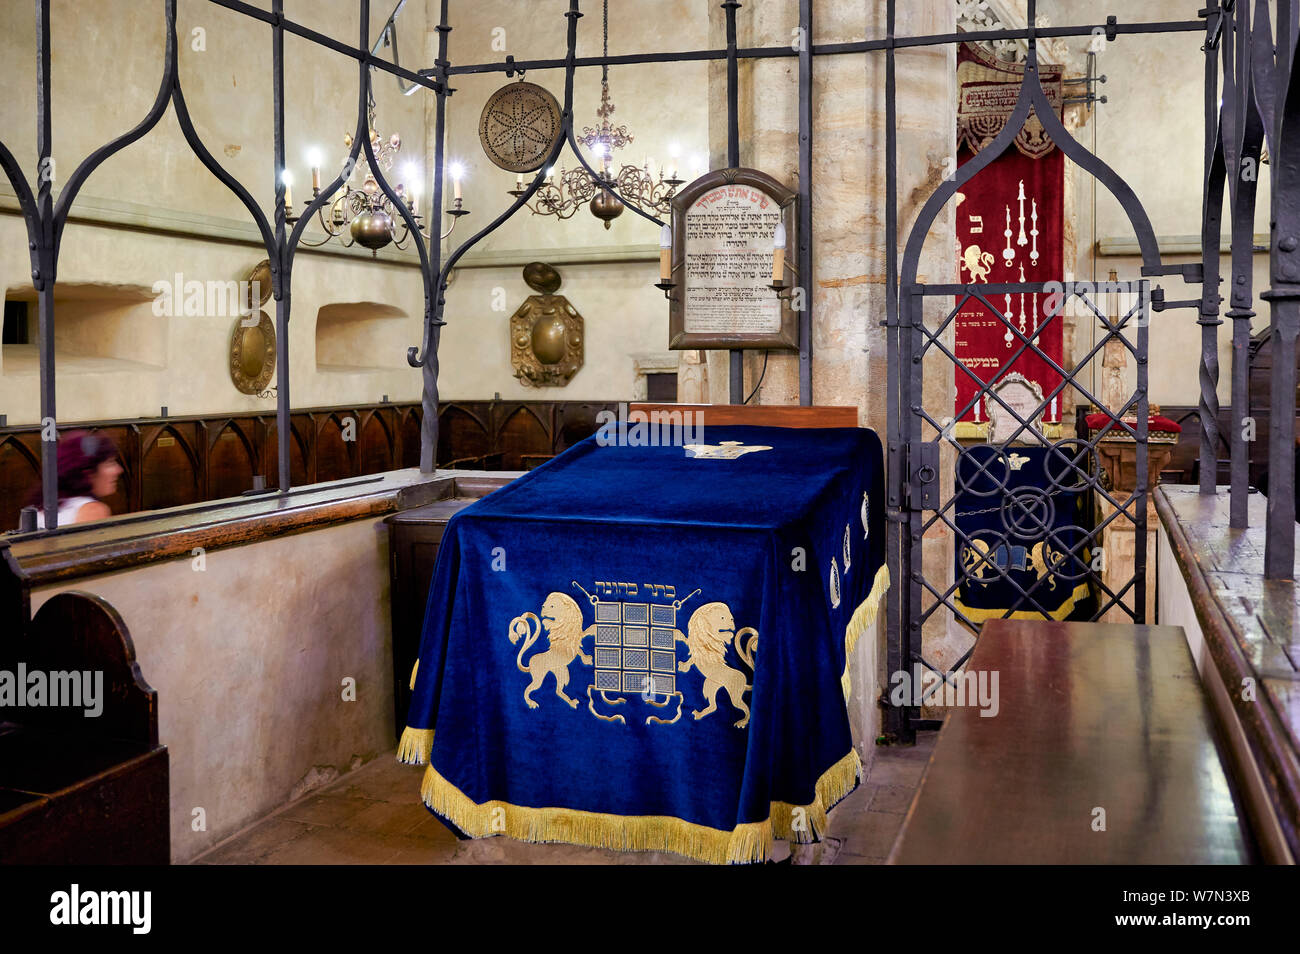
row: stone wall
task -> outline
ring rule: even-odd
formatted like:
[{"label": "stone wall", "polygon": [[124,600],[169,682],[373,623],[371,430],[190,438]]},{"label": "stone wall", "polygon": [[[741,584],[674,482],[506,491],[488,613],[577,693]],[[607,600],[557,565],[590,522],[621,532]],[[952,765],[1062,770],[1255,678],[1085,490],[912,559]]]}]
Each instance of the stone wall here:
[{"label": "stone wall", "polygon": [[[154,415],[165,405],[173,415],[273,409],[276,400],[241,394],[230,381],[227,350],[237,318],[224,308],[161,316],[154,314],[155,282],[237,282],[265,255],[245,207],[192,155],[170,107],[155,130],[102,165],[86,182],[73,207],[74,217],[64,235],[55,307],[60,422]],[[373,258],[358,247],[340,256],[301,251],[295,262],[289,348],[293,406],[419,400],[420,374],[405,364],[405,348],[418,342],[424,297],[414,250]],[[55,191],[88,153],[129,129],[146,114],[162,78],[162,2],[54,0],[52,11]],[[177,13],[182,90],[200,137],[222,164],[248,188],[269,218],[273,214],[274,180],[271,114],[271,32],[269,26],[203,0],[181,0]],[[299,210],[311,195],[308,150],[321,149],[325,182],[346,156],[342,137],[356,128],[358,67],[353,60],[290,35],[285,41],[287,166],[295,176],[292,195]],[[39,420],[34,301],[25,228],[6,181],[0,185],[0,285],[8,299],[28,299],[33,344],[0,348],[0,411],[15,425]],[[0,11],[0,52],[7,94],[0,102],[0,131],[29,179],[35,179],[35,18],[32,4],[5,4]],[[368,328],[355,368],[317,367],[316,315],[329,305],[372,301],[392,308],[390,316]],[[402,96],[393,77],[376,75],[377,127],[403,136],[403,160],[423,166],[424,93]],[[349,44],[359,39],[353,0],[286,3],[286,14]],[[424,42],[424,3],[408,3],[398,40],[403,64],[420,64]],[[372,4],[372,35],[382,25],[392,5]]]},{"label": "stone wall", "polygon": [[[394,747],[393,696],[387,529],[381,520],[360,520],[328,528],[207,553],[200,562],[186,558],[39,589],[32,593],[32,611],[64,588],[101,595],[120,613],[132,635],[142,676],[159,694],[159,741],[169,747],[172,861],[181,864],[277,808]],[[356,701],[346,699],[344,679],[354,679]]]},{"label": "stone wall", "polygon": [[[813,319],[812,376],[814,404],[857,406],[861,425],[886,434],[887,362],[885,329],[885,147],[884,54],[815,57],[813,69],[813,273],[810,291]],[[899,254],[921,206],[943,178],[945,162],[955,155],[955,51],[949,47],[900,51],[897,55]],[[741,165],[758,167],[794,188],[798,180],[798,96],[797,59],[742,60],[739,70]],[[884,36],[886,3],[875,0],[813,3],[813,44]],[[741,47],[791,44],[798,24],[798,0],[749,5],[738,19],[738,42]],[[955,274],[953,215],[950,207],[935,222],[919,266],[921,281],[953,281]],[[946,33],[955,29],[952,3],[926,0],[899,5],[897,34]],[[755,403],[798,403],[798,355],[771,353]],[[710,68],[710,153],[713,167],[726,165],[726,65],[717,62]],[[926,407],[952,407],[952,366],[938,359],[926,363]],[[952,568],[952,539],[941,524],[926,541],[926,574],[933,579],[947,578]],[[946,624],[937,618],[926,634],[926,655],[938,662],[954,662],[969,637],[948,634]],[[882,625],[868,654],[878,670],[861,691],[873,701],[863,716],[879,727],[879,710],[873,706],[885,657]],[[727,355],[715,351],[709,355],[709,379],[714,403],[728,401]],[[725,46],[725,18],[711,2],[710,46]],[[762,374],[763,353],[746,354],[746,394]],[[894,581],[890,599],[903,592],[903,581]]]}]

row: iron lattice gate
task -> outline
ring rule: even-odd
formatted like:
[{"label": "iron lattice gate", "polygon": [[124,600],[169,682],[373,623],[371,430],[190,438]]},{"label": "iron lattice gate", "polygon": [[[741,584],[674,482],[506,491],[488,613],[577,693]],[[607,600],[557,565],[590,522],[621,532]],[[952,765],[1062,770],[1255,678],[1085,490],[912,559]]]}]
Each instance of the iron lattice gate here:
[{"label": "iron lattice gate", "polygon": [[[916,666],[935,674],[940,691],[969,658],[983,622],[995,618],[1146,620],[1148,433],[1147,368],[1151,286],[1146,280],[1092,286],[1086,283],[1033,282],[1008,284],[906,285],[901,289],[895,367],[899,428],[892,432],[889,506],[897,531],[898,620],[891,632],[890,671],[910,675]],[[985,380],[958,359],[951,341],[958,313],[976,303],[1000,320],[1014,345],[1001,369]],[[1039,342],[1052,323],[1070,319],[1080,328],[1096,322],[1097,338],[1072,366],[1049,355]],[[1060,380],[1028,404],[1008,399],[1000,388],[1015,376],[1016,360],[1037,355]],[[1056,404],[1094,405],[1104,419],[1080,434],[1052,439],[1041,419]],[[1109,348],[1121,348],[1132,373],[1118,402],[1112,388],[1108,407],[1087,382]],[[1011,297],[1046,294],[1053,303],[1036,327],[1024,330],[1014,322]],[[954,426],[979,406],[995,421],[988,443],[961,439]],[[1109,530],[1132,538],[1132,567],[1107,566],[1102,539]],[[1122,491],[1103,465],[1102,448],[1128,454],[1131,490]],[[947,383],[965,375],[975,383],[976,395],[956,408]],[[907,704],[898,727],[906,737],[925,723],[919,704]],[[1029,462],[1038,462],[1030,480],[1018,479]],[[1108,310],[1106,299],[1121,303]]]},{"label": "iron lattice gate", "polygon": [[[970,657],[984,621],[999,618],[1147,621],[1148,333],[1151,312],[1198,307],[1204,328],[1217,321],[1217,281],[1207,289],[1203,264],[1165,264],[1148,216],[1130,185],[1071,135],[1040,83],[1036,39],[1031,35],[1016,104],[998,134],[935,189],[918,212],[899,261],[895,113],[887,108],[886,334],[888,367],[888,565],[895,588],[888,605],[884,731],[905,740],[931,721],[921,718],[923,707],[932,704]],[[1103,284],[1050,281],[989,284],[986,269],[971,269],[971,284],[927,284],[918,279],[923,249],[938,216],[979,173],[1010,148],[1031,115],[1068,160],[1109,192],[1126,215],[1141,252],[1140,278]],[[960,361],[955,350],[957,316],[968,304],[1005,337],[1007,354],[980,375]],[[1174,275],[1203,289],[1200,300],[1168,301],[1150,278]],[[1070,347],[1064,333],[1059,359],[1043,347],[1044,332],[1064,331],[1069,322],[1077,332],[1095,328],[1087,349]],[[1041,387],[1024,378],[1016,401],[1003,389],[1016,375],[1021,358],[1040,369]],[[977,407],[984,411],[988,439],[958,434],[958,424]],[[1114,354],[1104,398],[1088,383],[1109,345]],[[1218,220],[1208,216],[1202,243],[1217,262]],[[1075,428],[1067,408],[1090,406],[1094,412],[1090,426]],[[957,407],[955,381],[973,385],[973,395]],[[1024,295],[1034,299],[1032,328],[1025,321]],[[1062,434],[1050,433],[1042,418],[1057,417]],[[912,691],[895,698],[890,687],[910,684]],[[893,75],[886,71],[887,107],[891,104]]]}]

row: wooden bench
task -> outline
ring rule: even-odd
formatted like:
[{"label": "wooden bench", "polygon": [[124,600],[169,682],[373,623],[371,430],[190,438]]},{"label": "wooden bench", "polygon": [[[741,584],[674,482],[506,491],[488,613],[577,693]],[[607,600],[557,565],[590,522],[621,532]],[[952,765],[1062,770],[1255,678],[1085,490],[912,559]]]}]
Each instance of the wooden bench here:
[{"label": "wooden bench", "polygon": [[[1245,863],[1257,860],[1257,852],[1221,762],[1213,720],[1181,627],[1124,625],[999,619],[985,624],[966,671],[998,673],[997,715],[984,718],[976,706],[954,707],[943,726],[889,862],[902,864],[1167,864]],[[1101,817],[1096,809],[1104,810],[1105,831],[1094,829]]]},{"label": "wooden bench", "polygon": [[0,669],[16,676],[21,663],[26,673],[103,673],[96,699],[99,715],[88,717],[85,697],[78,706],[9,706],[0,708],[0,864],[166,864],[170,861],[168,752],[158,741],[157,693],[143,680],[127,628],[115,610],[101,598],[87,593],[64,592],[49,599],[26,627],[6,613],[6,634],[0,641]]}]

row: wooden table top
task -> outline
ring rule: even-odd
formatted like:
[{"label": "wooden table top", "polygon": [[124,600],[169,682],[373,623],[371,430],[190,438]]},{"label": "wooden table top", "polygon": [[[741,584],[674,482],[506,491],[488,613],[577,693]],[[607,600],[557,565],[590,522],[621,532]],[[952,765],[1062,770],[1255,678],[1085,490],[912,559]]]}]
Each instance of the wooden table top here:
[{"label": "wooden table top", "polygon": [[[1244,863],[1255,860],[1255,849],[1244,827],[1217,749],[1212,717],[1181,628],[998,619],[985,625],[966,671],[997,673],[997,715],[985,718],[975,706],[954,707],[942,729],[891,860],[903,864],[1161,864]],[[1104,809],[1105,831],[1093,830],[1098,808]]]}]

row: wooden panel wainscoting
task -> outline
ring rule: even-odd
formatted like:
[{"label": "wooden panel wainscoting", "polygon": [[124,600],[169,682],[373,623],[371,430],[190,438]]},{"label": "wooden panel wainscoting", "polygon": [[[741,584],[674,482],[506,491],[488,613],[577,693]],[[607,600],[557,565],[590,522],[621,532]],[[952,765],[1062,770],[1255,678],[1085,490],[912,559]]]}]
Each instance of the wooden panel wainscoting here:
[{"label": "wooden panel wainscoting", "polygon": [[[81,429],[110,438],[116,446],[123,471],[116,493],[106,501],[115,514],[161,509],[238,496],[254,488],[254,477],[261,477],[268,488],[277,485],[278,441],[274,411],[252,413],[148,418],[63,424],[59,434]],[[307,409],[291,413],[291,480],[296,487],[418,465],[420,410],[419,404],[391,404]],[[40,427],[36,424],[0,427],[0,531],[17,529],[20,511],[40,481]]]},{"label": "wooden panel wainscoting", "polygon": [[440,432],[437,458],[441,467],[514,471],[530,469],[595,433],[599,425],[597,417],[602,411],[617,412],[618,402],[507,401],[486,400],[482,401],[450,401],[441,405],[439,411]]},{"label": "wooden panel wainscoting", "polygon": [[[275,411],[253,413],[185,416],[64,424],[58,431],[85,430],[108,437],[115,443],[123,470],[117,493],[106,500],[115,515],[236,497],[252,489],[257,476],[270,488],[277,484],[278,438]],[[596,432],[598,412],[617,408],[612,402],[520,401],[449,401],[439,408],[440,434],[437,461],[438,468],[501,470],[527,470]],[[418,466],[422,411],[419,403],[382,403],[306,409],[291,413],[291,482],[296,487]],[[0,532],[18,528],[20,511],[40,481],[40,425],[0,426]]]}]

